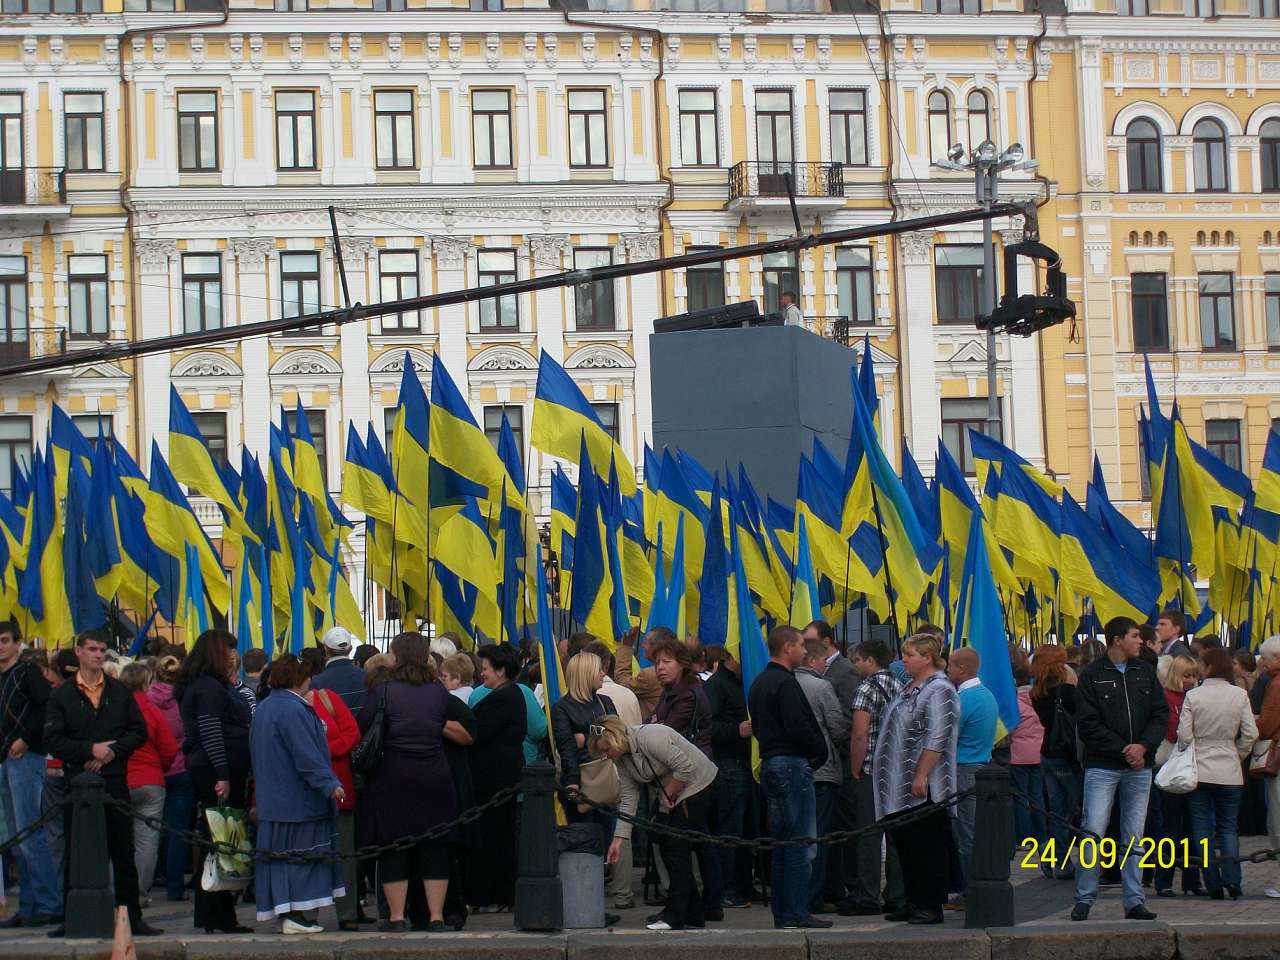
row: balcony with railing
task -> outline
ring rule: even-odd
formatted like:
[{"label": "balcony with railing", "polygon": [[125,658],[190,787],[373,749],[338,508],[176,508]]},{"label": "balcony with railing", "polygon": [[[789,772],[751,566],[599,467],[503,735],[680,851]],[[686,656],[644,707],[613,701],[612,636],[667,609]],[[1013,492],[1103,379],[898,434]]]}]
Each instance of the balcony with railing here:
[{"label": "balcony with railing", "polygon": [[832,340],[848,347],[852,347],[861,342],[864,335],[874,324],[845,316],[806,316],[804,322],[810,331],[823,338]]},{"label": "balcony with railing", "polygon": [[5,363],[48,356],[65,354],[67,350],[67,332],[64,328],[14,327],[9,329],[0,328],[0,363]]},{"label": "balcony with railing", "polygon": [[808,209],[832,209],[844,205],[844,169],[842,164],[810,162],[742,161],[730,168],[728,180],[728,210],[789,209],[790,197],[794,195],[797,206]]},{"label": "balcony with railing", "polygon": [[60,209],[69,214],[66,196],[65,170],[61,167],[20,167],[0,169],[0,215],[8,217],[31,215],[46,217]]}]

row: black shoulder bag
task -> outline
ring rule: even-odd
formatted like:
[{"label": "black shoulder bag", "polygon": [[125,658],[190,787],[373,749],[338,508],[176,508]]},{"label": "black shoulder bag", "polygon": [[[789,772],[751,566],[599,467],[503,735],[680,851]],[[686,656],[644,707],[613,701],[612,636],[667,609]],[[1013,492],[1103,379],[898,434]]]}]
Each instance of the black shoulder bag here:
[{"label": "black shoulder bag", "polygon": [[353,771],[366,777],[373,773],[379,765],[383,755],[386,717],[386,682],[377,685],[377,703],[372,722],[350,754],[350,761]]}]

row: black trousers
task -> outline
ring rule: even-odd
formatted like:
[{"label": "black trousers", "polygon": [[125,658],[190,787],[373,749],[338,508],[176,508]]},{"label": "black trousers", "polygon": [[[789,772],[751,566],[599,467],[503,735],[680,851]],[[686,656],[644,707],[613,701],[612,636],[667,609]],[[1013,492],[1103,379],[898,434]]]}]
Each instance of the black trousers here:
[{"label": "black trousers", "polygon": [[[923,807],[932,807],[932,812],[901,827],[891,827],[890,836],[898,854],[907,904],[921,910],[942,911],[950,879],[947,856],[943,854],[953,842],[948,811],[930,801]],[[885,818],[886,824],[892,824],[895,820],[922,812],[922,806],[915,806]]]},{"label": "black trousers", "polygon": [[[705,926],[706,908],[703,892],[698,891],[693,871],[693,856],[700,855],[700,867],[706,871],[709,859],[701,856],[704,850],[703,844],[693,844],[688,839],[658,836],[658,844],[669,875],[669,886],[666,904],[661,916],[672,928],[679,929],[689,926],[700,927]],[[705,790],[688,800],[680,802],[670,812],[660,815],[661,822],[678,829],[708,832],[708,820],[712,799],[710,791]],[[708,884],[708,876],[704,871],[703,878],[704,885]]]},{"label": "black trousers", "polygon": [[[115,906],[126,906],[131,920],[140,917],[139,884],[134,853],[132,817],[111,805],[106,805],[104,809],[108,857],[112,867]],[[105,793],[112,799],[129,803],[130,797],[126,779],[122,777],[105,778]],[[63,811],[64,833],[68,841],[68,850],[73,842],[75,824],[72,805],[68,804]],[[65,894],[70,884],[70,855],[63,857],[63,886]]]},{"label": "black trousers", "polygon": [[[209,892],[203,890],[201,884],[206,848],[200,846],[196,851],[193,903],[195,928],[226,929],[237,925],[235,906],[236,893],[231,891]],[[203,811],[206,807],[224,806],[244,809],[246,805],[248,770],[231,770],[230,793],[226,801],[219,801],[214,790],[217,778],[212,768],[201,766],[190,768],[194,793],[198,802],[197,829],[202,837],[209,838],[208,823]]]}]

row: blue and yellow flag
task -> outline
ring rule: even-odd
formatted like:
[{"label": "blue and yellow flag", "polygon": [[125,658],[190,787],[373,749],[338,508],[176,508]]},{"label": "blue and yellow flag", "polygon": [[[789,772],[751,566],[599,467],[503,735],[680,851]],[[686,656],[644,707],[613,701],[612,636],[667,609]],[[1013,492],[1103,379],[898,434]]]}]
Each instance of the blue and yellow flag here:
[{"label": "blue and yellow flag", "polygon": [[24,541],[27,545],[27,563],[19,580],[18,607],[22,613],[24,633],[29,637],[39,636],[51,647],[67,646],[73,638],[73,627],[66,598],[67,592],[64,571],[58,505],[54,489],[54,464],[38,451],[33,461],[30,478],[30,495]]},{"label": "blue and yellow flag", "polygon": [[1154,608],[1160,593],[1160,580],[1155,571],[1143,564],[1130,562],[1121,546],[1100,530],[1065,490],[1062,501],[1061,575],[1064,586],[1078,594],[1090,598],[1099,617],[1104,622],[1116,616],[1128,617],[1144,623]]},{"label": "blue and yellow flag", "polygon": [[587,631],[607,642],[613,640],[612,585],[601,525],[599,482],[591,469],[585,439],[581,445],[582,460],[579,472],[578,507],[576,520],[571,590],[571,617],[583,625]]},{"label": "blue and yellow flag", "polygon": [[151,460],[150,496],[145,498],[148,530],[156,545],[185,564],[187,556],[186,544],[195,548],[195,557],[201,568],[204,588],[214,608],[221,613],[227,612],[230,601],[230,589],[222,562],[164,459],[157,444],[153,440]]},{"label": "blue and yellow flag", "polygon": [[714,483],[705,533],[705,551],[699,588],[698,637],[704,646],[725,646],[728,638],[730,598],[729,591],[729,559],[725,546],[719,483]]},{"label": "blue and yellow flag", "polygon": [[818,591],[818,584],[812,556],[805,513],[797,512],[797,547],[795,573],[792,586],[789,619],[790,624],[798,629],[802,629],[814,620],[821,619],[821,604]]}]

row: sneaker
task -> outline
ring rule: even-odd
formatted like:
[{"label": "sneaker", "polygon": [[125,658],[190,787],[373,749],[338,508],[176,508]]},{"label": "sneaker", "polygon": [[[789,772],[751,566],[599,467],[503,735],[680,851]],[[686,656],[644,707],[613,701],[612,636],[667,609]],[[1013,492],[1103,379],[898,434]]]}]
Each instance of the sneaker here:
[{"label": "sneaker", "polygon": [[1280,899],[1280,890],[1275,887],[1269,887],[1265,889],[1264,893],[1266,897],[1274,899]]},{"label": "sneaker", "polygon": [[1082,902],[1077,902],[1073,907],[1070,916],[1071,921],[1082,921],[1087,920],[1090,912],[1090,905]]},{"label": "sneaker", "polygon": [[722,901],[722,906],[727,909],[733,909],[750,908],[751,902],[748,898],[731,897],[725,897]]},{"label": "sneaker", "polygon": [[673,929],[665,920],[658,919],[646,925],[646,929],[650,931],[669,931]]},{"label": "sneaker", "polygon": [[946,901],[944,905],[945,909],[955,911],[966,911],[966,906],[965,899],[961,896],[954,896]]},{"label": "sneaker", "polygon": [[635,908],[635,901],[633,899],[624,901],[615,900],[612,907],[616,910],[627,910]]},{"label": "sneaker", "polygon": [[313,922],[302,922],[286,917],[282,921],[281,933],[284,935],[307,935],[323,933],[325,929],[319,923]]}]

